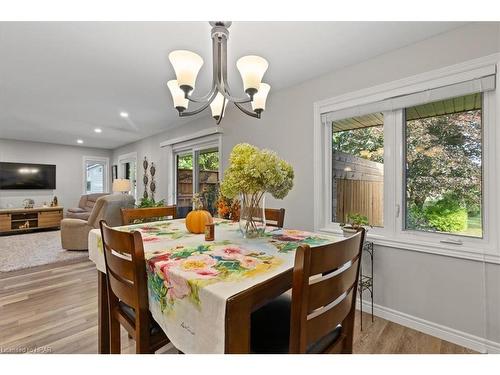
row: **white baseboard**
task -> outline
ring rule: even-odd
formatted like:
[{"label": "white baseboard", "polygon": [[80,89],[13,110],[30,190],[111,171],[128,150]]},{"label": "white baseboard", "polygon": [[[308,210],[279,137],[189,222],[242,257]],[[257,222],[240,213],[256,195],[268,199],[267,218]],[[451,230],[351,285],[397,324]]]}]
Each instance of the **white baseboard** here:
[{"label": "white baseboard", "polygon": [[[441,325],[401,312],[376,304],[374,304],[374,315],[399,324],[450,342],[482,353],[491,353],[500,354],[500,343],[484,339],[480,337],[473,335],[445,326]],[[365,300],[363,303],[363,312],[371,312],[371,304]],[[356,307],[359,311],[360,301],[358,297]]]}]

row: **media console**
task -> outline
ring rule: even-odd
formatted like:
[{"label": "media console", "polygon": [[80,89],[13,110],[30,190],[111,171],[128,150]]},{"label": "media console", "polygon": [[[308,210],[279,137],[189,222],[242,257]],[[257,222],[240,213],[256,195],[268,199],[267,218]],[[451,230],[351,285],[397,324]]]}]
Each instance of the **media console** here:
[{"label": "media console", "polygon": [[59,228],[63,215],[63,207],[36,207],[29,209],[20,208],[10,209],[0,209],[0,235],[5,234],[9,234],[20,233],[39,229],[54,228]]}]

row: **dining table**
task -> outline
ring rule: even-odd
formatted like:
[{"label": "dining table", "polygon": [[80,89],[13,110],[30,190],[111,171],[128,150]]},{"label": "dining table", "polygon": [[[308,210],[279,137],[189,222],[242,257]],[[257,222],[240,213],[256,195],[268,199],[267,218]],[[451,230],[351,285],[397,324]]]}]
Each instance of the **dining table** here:
[{"label": "dining table", "polygon": [[[295,251],[299,245],[305,244],[314,247],[338,241],[343,238],[325,234],[299,230],[268,227],[259,238],[244,238],[239,229],[239,223],[222,219],[215,219],[215,240],[206,242],[204,234],[192,234],[186,228],[185,219],[176,219],[115,227],[114,229],[127,232],[138,231],[142,236],[146,266],[149,306],[152,316],[178,350],[184,353],[250,353],[251,313],[292,288],[292,279]],[[97,228],[89,232],[89,259],[95,263],[98,273],[98,307],[99,311],[98,346],[99,353],[109,353],[110,347],[106,271],[101,234]]]}]

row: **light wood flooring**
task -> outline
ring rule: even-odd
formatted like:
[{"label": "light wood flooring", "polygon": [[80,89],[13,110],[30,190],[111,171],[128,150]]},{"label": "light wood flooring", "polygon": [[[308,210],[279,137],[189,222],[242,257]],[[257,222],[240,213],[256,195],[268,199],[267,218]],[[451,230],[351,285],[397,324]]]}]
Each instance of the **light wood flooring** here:
[{"label": "light wood flooring", "polygon": [[[65,353],[97,353],[97,276],[94,264],[88,261],[45,266],[31,269],[0,274],[0,353],[16,352]],[[363,332],[359,331],[359,313],[356,319],[354,353],[474,353],[473,351],[377,317],[372,324],[369,314],[364,314]],[[123,330],[122,335],[122,352],[133,353],[135,349],[133,340],[129,339]],[[162,351],[169,353],[176,353],[175,348],[166,346]]]}]

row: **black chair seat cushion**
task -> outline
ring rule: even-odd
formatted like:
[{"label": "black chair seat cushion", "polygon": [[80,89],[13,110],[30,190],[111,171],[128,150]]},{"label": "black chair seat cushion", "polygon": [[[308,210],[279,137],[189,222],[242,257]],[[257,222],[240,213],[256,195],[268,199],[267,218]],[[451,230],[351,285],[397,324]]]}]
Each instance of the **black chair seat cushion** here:
[{"label": "black chair seat cushion", "polygon": [[[272,301],[253,313],[251,317],[251,351],[254,353],[284,354],[289,352],[290,321],[291,311],[291,298],[285,294]],[[342,327],[338,326],[337,328],[317,341],[311,344],[307,349],[307,353],[313,354],[322,353],[327,347],[338,339],[340,335]]]},{"label": "black chair seat cushion", "polygon": [[[122,301],[119,301],[119,304],[120,308],[126,316],[130,319],[135,322],[135,310],[130,306]],[[161,328],[155,320],[150,315],[150,335],[153,336],[161,332]]]}]

